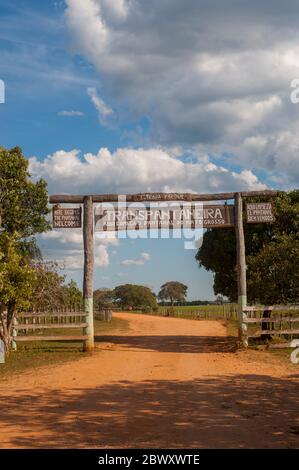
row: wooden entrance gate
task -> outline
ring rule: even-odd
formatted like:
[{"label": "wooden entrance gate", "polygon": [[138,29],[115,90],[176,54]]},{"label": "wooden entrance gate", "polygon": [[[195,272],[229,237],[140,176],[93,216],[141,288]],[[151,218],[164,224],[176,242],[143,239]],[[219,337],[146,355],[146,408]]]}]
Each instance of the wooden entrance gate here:
[{"label": "wooden entrance gate", "polygon": [[[74,228],[82,226],[81,215],[81,208],[71,208],[67,209],[61,208],[59,204],[83,204],[83,227],[84,261],[83,292],[84,302],[84,311],[86,315],[84,330],[84,350],[94,350],[93,302],[93,280],[94,258],[93,244],[94,224],[93,203],[118,203],[120,199],[119,194],[103,194],[101,195],[52,195],[49,202],[54,205],[53,210],[53,225],[57,228]],[[225,201],[234,200],[233,208],[234,220],[220,225],[224,227],[235,226],[237,257],[237,280],[239,315],[239,339],[247,346],[247,338],[244,334],[244,326],[246,322],[247,293],[246,280],[246,260],[243,221],[243,200],[250,197],[272,197],[276,195],[277,191],[265,190],[267,191],[236,192],[213,194],[175,193],[142,193],[131,195],[127,195],[120,200],[128,203],[153,202],[188,202]],[[256,204],[248,209],[248,223],[273,222],[271,203],[266,204]]]}]

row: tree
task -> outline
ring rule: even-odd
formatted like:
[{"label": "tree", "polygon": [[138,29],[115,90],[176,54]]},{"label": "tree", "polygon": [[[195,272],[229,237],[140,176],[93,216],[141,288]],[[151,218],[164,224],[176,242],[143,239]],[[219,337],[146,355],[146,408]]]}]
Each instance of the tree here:
[{"label": "tree", "polygon": [[64,283],[67,277],[59,272],[60,268],[56,262],[47,262],[39,261],[35,266],[36,278],[37,280],[34,286],[32,298],[30,304],[31,309],[36,310],[50,308],[57,308],[65,305],[73,307],[82,305],[83,299],[82,294],[76,283],[72,278],[68,284]]},{"label": "tree", "polygon": [[116,287],[113,292],[115,302],[123,309],[131,308],[134,309],[142,309],[146,310],[150,309],[155,310],[157,309],[157,304],[155,295],[150,288],[144,286],[128,284],[124,284]]},{"label": "tree", "polygon": [[65,286],[64,291],[65,291],[64,298],[64,303],[69,306],[74,307],[82,305],[83,301],[83,296],[81,291],[78,287],[76,282],[72,279],[71,279],[69,283]]},{"label": "tree", "polygon": [[295,304],[299,299],[299,271],[298,267],[299,251],[299,240],[283,234],[279,239],[264,246],[257,255],[248,257],[247,260],[248,269],[251,274],[248,281],[248,289],[252,296],[257,302],[267,304],[280,303],[285,304],[294,302]]},{"label": "tree", "polygon": [[41,233],[50,229],[50,225],[46,217],[49,212],[48,205],[48,201],[47,186],[45,181],[41,179],[36,182],[31,181],[28,169],[28,160],[22,155],[22,151],[18,146],[10,150],[0,148],[0,212],[2,223],[2,229],[15,236],[17,234],[20,239],[28,239],[38,233]]},{"label": "tree", "polygon": [[61,306],[64,302],[65,292],[65,287],[64,283],[65,279],[64,275],[59,274],[56,262],[46,263],[39,261],[35,266],[36,278],[36,282],[34,285],[32,298],[30,304],[30,308],[33,310],[37,310]]},{"label": "tree", "polygon": [[8,150],[0,147],[0,214],[1,218],[0,263],[1,282],[0,299],[1,326],[0,333],[8,352],[12,340],[11,333],[14,318],[18,309],[27,308],[33,290],[36,277],[31,261],[39,252],[34,235],[48,230],[50,225],[46,217],[49,212],[47,188],[44,179],[36,182],[31,181],[28,169],[28,162],[19,147]]},{"label": "tree", "polygon": [[[298,290],[294,286],[294,282],[298,277],[298,265],[293,253],[298,253],[299,231],[299,191],[295,190],[287,193],[281,191],[273,200],[275,222],[271,224],[247,224],[244,206],[244,226],[247,264],[248,298],[249,302],[260,302],[266,304],[289,302],[299,302]],[[204,234],[202,246],[195,255],[199,265],[214,273],[214,293],[226,296],[232,301],[237,301],[236,247],[235,234],[234,229],[210,229]],[[246,202],[261,202],[263,198],[248,198]]]},{"label": "tree", "polygon": [[169,281],[161,286],[160,293],[159,291],[158,298],[161,300],[170,300],[172,307],[175,301],[184,301],[186,297],[188,288],[187,286],[177,281]]},{"label": "tree", "polygon": [[0,234],[0,337],[4,343],[6,351],[8,354],[12,340],[12,329],[15,316],[17,310],[28,308],[32,294],[34,284],[36,281],[36,275],[35,270],[26,263],[23,262],[22,255],[20,255],[19,246],[15,239],[14,239],[6,233]]},{"label": "tree", "polygon": [[110,307],[113,301],[114,295],[114,293],[112,289],[105,288],[101,288],[94,291],[93,297],[94,301],[94,307],[99,310],[101,309]]}]

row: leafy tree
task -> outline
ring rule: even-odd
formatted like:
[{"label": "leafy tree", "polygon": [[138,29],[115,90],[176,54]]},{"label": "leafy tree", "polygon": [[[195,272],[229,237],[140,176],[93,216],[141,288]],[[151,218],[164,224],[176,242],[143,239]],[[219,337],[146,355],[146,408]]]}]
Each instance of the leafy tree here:
[{"label": "leafy tree", "polygon": [[235,234],[234,229],[208,229],[203,236],[203,242],[196,255],[196,259],[198,262],[200,267],[204,267],[206,270],[214,273],[214,295],[221,294],[227,297],[234,303],[237,299],[237,294],[236,289],[237,277],[235,268],[236,264],[236,251]]},{"label": "leafy tree", "polygon": [[35,271],[28,263],[24,263],[22,255],[20,253],[19,246],[15,239],[6,233],[0,235],[0,338],[3,340],[7,354],[9,351],[12,339],[12,329],[16,311],[28,308],[33,291],[33,287],[36,281],[36,275]]},{"label": "leafy tree", "polygon": [[[281,191],[273,200],[275,222],[271,224],[247,224],[244,206],[244,224],[247,266],[248,294],[249,302],[259,302],[269,304],[299,301],[298,291],[293,284],[298,277],[298,264],[294,255],[298,253],[299,233],[299,191],[295,190],[287,193]],[[210,229],[204,234],[202,246],[195,255],[199,265],[214,273],[214,293],[226,296],[232,301],[237,301],[236,247],[235,234],[234,229]],[[246,202],[261,202],[263,198],[248,198]]]},{"label": "leafy tree", "polygon": [[39,260],[34,266],[36,274],[36,282],[33,289],[33,293],[30,305],[31,310],[39,310],[57,308],[64,306],[69,306],[73,307],[82,305],[83,299],[82,294],[76,283],[73,279],[67,284],[65,282],[66,276],[60,273],[60,268],[57,262],[44,262]]},{"label": "leafy tree", "polygon": [[36,182],[31,181],[28,169],[28,160],[23,156],[20,148],[16,147],[10,150],[5,149],[0,147],[0,212],[2,224],[2,229],[9,233],[16,235],[21,239],[26,239],[50,229],[50,225],[46,218],[49,212],[48,205],[48,198],[46,182],[41,179]]},{"label": "leafy tree", "polygon": [[71,279],[69,283],[65,286],[64,291],[64,303],[69,306],[74,307],[81,305],[82,305],[83,301],[83,296],[81,291],[78,287],[76,282],[72,279]]},{"label": "leafy tree", "polygon": [[46,184],[43,179],[36,182],[31,181],[28,169],[28,162],[18,146],[8,151],[0,146],[0,214],[1,218],[0,263],[0,277],[1,281],[0,298],[1,328],[0,333],[8,352],[11,342],[11,330],[16,311],[27,307],[34,288],[36,277],[31,261],[39,252],[34,235],[48,230],[50,225],[46,217],[49,212],[47,205],[48,199]]},{"label": "leafy tree", "polygon": [[155,295],[150,288],[144,286],[128,284],[124,284],[116,287],[113,292],[115,302],[123,309],[131,308],[134,309],[142,309],[146,310],[150,309],[155,310],[157,309],[157,304]]},{"label": "leafy tree", "polygon": [[298,267],[299,251],[299,240],[283,234],[278,240],[271,242],[263,247],[257,255],[248,257],[247,260],[248,269],[251,274],[248,281],[248,289],[252,297],[257,301],[265,304],[280,303],[285,304],[299,301],[299,271]]},{"label": "leafy tree", "polygon": [[105,288],[101,288],[94,291],[93,297],[94,301],[94,307],[99,310],[105,308],[111,307],[112,303],[113,303],[114,293],[112,289]]},{"label": "leafy tree", "polygon": [[161,300],[170,300],[172,307],[175,301],[184,301],[186,297],[188,288],[187,286],[177,281],[169,281],[161,286],[160,293],[159,291],[158,298]]}]

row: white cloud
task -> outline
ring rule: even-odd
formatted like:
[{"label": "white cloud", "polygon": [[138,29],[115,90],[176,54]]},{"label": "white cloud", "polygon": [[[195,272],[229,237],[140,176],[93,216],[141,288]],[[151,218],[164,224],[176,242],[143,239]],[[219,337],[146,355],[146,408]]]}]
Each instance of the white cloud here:
[{"label": "white cloud", "polygon": [[[161,148],[139,149],[121,148],[112,153],[107,148],[101,148],[97,154],[88,153],[81,156],[79,151],[74,149],[68,152],[62,150],[58,151],[41,161],[32,156],[29,162],[29,169],[34,178],[42,177],[47,180],[50,193],[79,193],[83,194],[98,193],[109,193],[113,192],[122,194],[146,191],[172,191],[176,192],[183,191],[201,192],[199,193],[260,189],[264,189],[265,185],[261,183],[251,170],[247,169],[240,172],[231,171],[210,161],[207,155],[190,154],[187,159],[183,154],[179,159],[178,155]],[[192,161],[189,163],[190,156]]]},{"label": "white cloud", "polygon": [[142,252],[138,258],[132,259],[127,259],[122,261],[121,264],[126,265],[144,265],[145,263],[146,262],[150,260],[150,254],[146,252]]},{"label": "white cloud", "polygon": [[76,116],[83,116],[84,114],[83,112],[75,110],[66,110],[58,112],[58,115],[61,116],[73,117]]},{"label": "white cloud", "polygon": [[[298,28],[299,12],[299,3],[294,0],[263,2],[257,1],[221,0],[214,2],[203,0],[169,1],[149,0],[84,0],[67,0],[66,20],[72,35],[75,49],[94,65],[98,72],[101,86],[118,116],[124,111],[127,119],[129,110],[134,119],[146,116],[151,124],[151,137],[154,148],[157,144],[169,146],[201,146],[206,153],[221,154],[226,153],[230,162],[251,169],[252,160],[256,168],[272,172],[271,164],[274,160],[274,170],[292,184],[299,176],[293,172],[293,163],[297,157],[299,148],[295,139],[299,122],[299,107],[290,102],[290,82],[299,75],[299,32]],[[246,144],[249,138],[267,139],[265,150],[257,155]],[[286,148],[286,155],[281,144],[282,139]]]},{"label": "white cloud", "polygon": [[[83,237],[81,229],[63,230],[54,230],[44,233],[39,236],[41,246],[47,258],[56,260],[60,262],[64,265],[66,270],[82,270],[84,258],[83,255]],[[118,246],[120,241],[116,238],[101,238],[100,234],[94,233],[94,262],[95,268],[102,267],[107,267],[109,264],[109,254],[108,250],[110,246]]]},{"label": "white cloud", "polygon": [[107,119],[113,115],[113,110],[107,105],[105,103],[101,97],[97,95],[97,90],[94,88],[89,88],[88,87],[87,92],[91,100],[98,112],[99,120],[99,121],[102,125],[106,125],[107,123]]}]

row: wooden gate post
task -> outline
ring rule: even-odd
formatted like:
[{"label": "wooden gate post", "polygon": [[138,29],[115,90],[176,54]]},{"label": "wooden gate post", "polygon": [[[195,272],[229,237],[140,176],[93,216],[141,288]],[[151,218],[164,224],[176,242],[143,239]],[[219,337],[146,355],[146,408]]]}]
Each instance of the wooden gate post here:
[{"label": "wooden gate post", "polygon": [[239,339],[247,348],[248,344],[246,337],[247,325],[244,321],[246,317],[244,310],[247,304],[247,292],[246,269],[245,240],[244,236],[243,217],[243,210],[242,198],[241,193],[235,193],[235,226],[236,238],[237,260],[237,272],[238,294],[238,302],[239,324]]},{"label": "wooden gate post", "polygon": [[94,348],[94,331],[93,308],[93,280],[94,258],[93,233],[93,202],[91,196],[85,196],[84,201],[83,235],[84,251],[84,267],[83,288],[84,310],[86,313],[86,321],[87,325],[83,333],[89,337],[84,342],[84,351],[92,351]]}]

